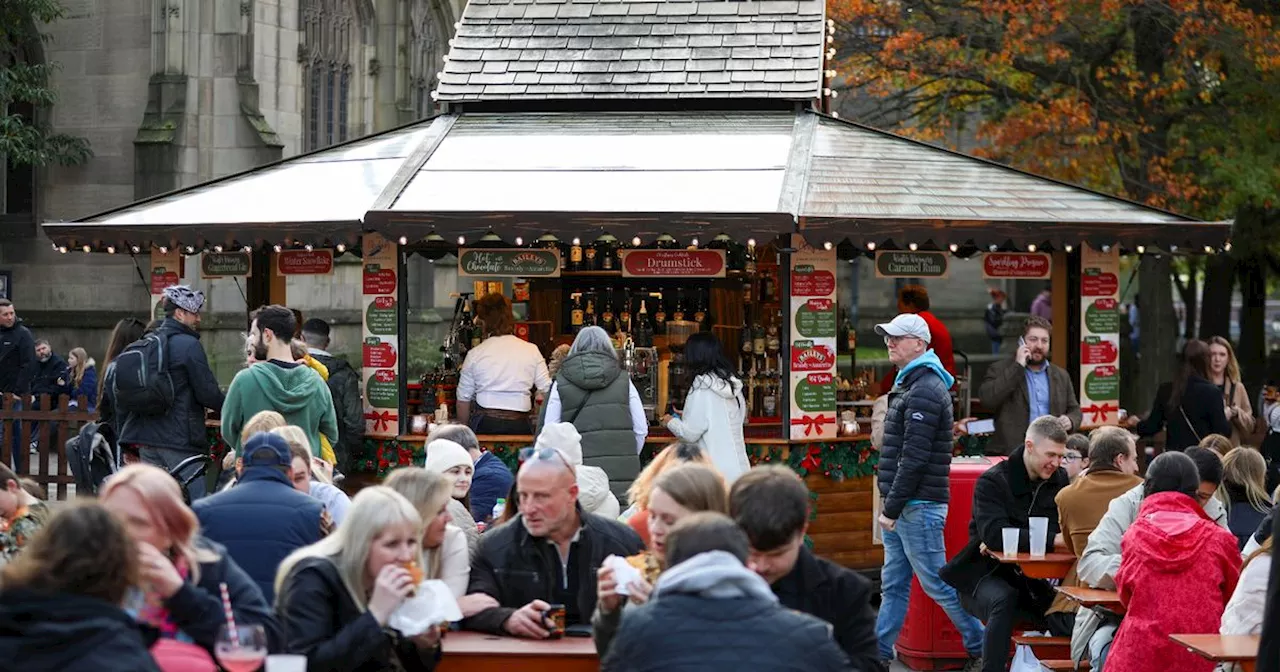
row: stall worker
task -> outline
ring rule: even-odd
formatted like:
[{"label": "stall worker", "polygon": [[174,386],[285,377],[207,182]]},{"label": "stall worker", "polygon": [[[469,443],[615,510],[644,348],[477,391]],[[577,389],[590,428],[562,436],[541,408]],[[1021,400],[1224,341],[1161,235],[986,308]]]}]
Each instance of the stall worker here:
[{"label": "stall worker", "polygon": [[481,298],[474,303],[479,328],[486,337],[482,343],[468,352],[461,369],[457,391],[457,418],[479,434],[532,435],[530,390],[545,395],[552,382],[546,364],[537,346],[514,336],[514,321],[510,300],[504,294],[494,293]]}]

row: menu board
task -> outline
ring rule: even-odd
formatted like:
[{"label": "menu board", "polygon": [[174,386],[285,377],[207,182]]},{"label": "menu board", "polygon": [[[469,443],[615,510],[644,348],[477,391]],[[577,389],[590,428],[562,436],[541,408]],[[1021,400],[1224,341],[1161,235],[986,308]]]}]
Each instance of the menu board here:
[{"label": "menu board", "polygon": [[158,249],[153,247],[150,253],[150,281],[151,309],[150,313],[153,320],[162,317],[161,305],[164,288],[180,284],[182,273],[182,261],[181,254],[175,249],[161,253]]},{"label": "menu board", "polygon": [[460,276],[504,277],[559,277],[561,268],[559,251],[554,249],[529,249],[525,248],[499,249],[461,248],[458,255],[458,272]]},{"label": "menu board", "polygon": [[398,246],[375,233],[365,233],[362,238],[363,260],[362,290],[363,300],[363,363],[362,373],[364,398],[365,435],[377,437],[392,437],[398,435],[401,386],[398,364],[401,349],[398,326]]},{"label": "menu board", "polygon": [[1085,427],[1118,423],[1120,383],[1119,352],[1119,338],[1120,318],[1118,301],[1119,283],[1119,252],[1115,249],[1105,253],[1084,244],[1081,250],[1081,279],[1080,292],[1081,318],[1080,399]]},{"label": "menu board", "polygon": [[792,245],[797,251],[790,256],[790,303],[789,386],[790,392],[789,435],[791,439],[812,440],[834,438],[837,433],[836,377],[836,333],[837,329],[836,282],[836,254],[834,250],[810,247],[801,235],[793,235]]}]

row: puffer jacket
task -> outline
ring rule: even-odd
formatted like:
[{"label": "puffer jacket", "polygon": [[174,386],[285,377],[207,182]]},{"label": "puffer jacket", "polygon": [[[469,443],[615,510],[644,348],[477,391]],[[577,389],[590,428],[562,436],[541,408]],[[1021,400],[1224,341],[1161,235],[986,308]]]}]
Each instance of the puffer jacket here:
[{"label": "puffer jacket", "polygon": [[[640,470],[630,404],[631,380],[623,372],[616,357],[604,352],[581,352],[565,358],[557,372],[554,388],[560,402],[560,417],[551,421],[570,422],[580,434],[584,465],[601,468],[608,475],[611,489],[617,496],[623,497]],[[539,427],[546,426],[547,404],[541,408]]]},{"label": "puffer jacket", "polygon": [[237,483],[229,489],[194,502],[193,507],[205,536],[225,546],[229,554],[260,588],[268,603],[273,602],[276,572],[282,561],[295,550],[320,540],[323,506],[317,499],[295,490],[285,475],[271,467],[247,467]]},{"label": "puffer jacket", "polygon": [[312,350],[311,355],[328,369],[329,374],[326,383],[330,391],[337,419],[339,439],[332,447],[337,457],[337,469],[345,472],[350,470],[349,464],[350,456],[357,454],[362,450],[365,426],[362,398],[360,392],[360,376],[345,359],[322,352]]},{"label": "puffer jacket", "polygon": [[1233,535],[1215,526],[1193,498],[1178,492],[1160,492],[1144,499],[1138,518],[1122,539],[1122,565],[1116,577],[1117,592],[1126,611],[1107,658],[1107,669],[1131,672],[1212,672],[1216,665],[1168,639],[1170,633],[1217,634],[1225,604],[1234,592],[1242,562]]},{"label": "puffer jacket", "polygon": [[[207,409],[223,409],[224,398],[201,345],[199,333],[172,318],[166,318],[154,333],[167,338],[168,367],[174,389],[174,400],[169,412],[162,415],[117,414],[113,420],[118,429],[120,444],[177,450],[204,454],[208,452],[208,440],[205,422]],[[108,369],[107,387],[111,388],[114,366]]]},{"label": "puffer jacket", "polygon": [[745,402],[743,398],[741,381],[734,376],[728,382],[710,374],[703,374],[695,378],[685,399],[681,417],[671,419],[666,428],[682,442],[696,444],[711,458],[714,465],[729,484],[751,468],[746,454],[743,427],[745,420]]},{"label": "puffer jacket", "polygon": [[[1076,565],[1077,577],[1080,585],[1109,590],[1116,590],[1115,577],[1121,568],[1121,545],[1124,534],[1134,524],[1143,500],[1143,485],[1139,484],[1122,495],[1112,500],[1105,515],[1088,538],[1088,542]],[[1097,612],[1087,609],[1078,609],[1071,640],[1072,659],[1078,663],[1087,656],[1089,642],[1100,629],[1105,628],[1114,634],[1115,626],[1106,622]],[[1218,498],[1210,498],[1203,506],[1206,515],[1223,529],[1227,530],[1227,515]]]},{"label": "puffer jacket", "polygon": [[624,610],[620,627],[601,665],[602,672],[706,672],[752,670],[826,672],[851,670],[848,659],[832,638],[831,625],[814,617],[782,607],[763,579],[744,567],[734,556],[722,551],[713,551],[695,556],[667,571],[659,579],[648,604]]},{"label": "puffer jacket", "polygon": [[954,381],[932,350],[928,350],[900,371],[890,393],[883,429],[883,442],[878,467],[878,485],[884,501],[882,509],[885,516],[897,520],[908,501],[915,500],[948,503],[950,494],[949,479],[953,442],[952,428],[953,418],[952,402],[949,390]]}]

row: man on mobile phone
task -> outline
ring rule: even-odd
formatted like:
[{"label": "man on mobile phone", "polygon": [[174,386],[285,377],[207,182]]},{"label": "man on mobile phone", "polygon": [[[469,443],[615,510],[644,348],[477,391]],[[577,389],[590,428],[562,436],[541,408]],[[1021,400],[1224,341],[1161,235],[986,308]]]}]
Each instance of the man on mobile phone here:
[{"label": "man on mobile phone", "polygon": [[995,431],[986,447],[987,454],[1007,455],[1020,446],[1032,420],[1045,415],[1053,415],[1068,434],[1081,426],[1082,414],[1069,374],[1062,368],[1048,361],[1051,327],[1048,321],[1033,315],[1026,321],[1018,349],[1011,358],[992,364],[978,392],[982,405],[996,417]]}]

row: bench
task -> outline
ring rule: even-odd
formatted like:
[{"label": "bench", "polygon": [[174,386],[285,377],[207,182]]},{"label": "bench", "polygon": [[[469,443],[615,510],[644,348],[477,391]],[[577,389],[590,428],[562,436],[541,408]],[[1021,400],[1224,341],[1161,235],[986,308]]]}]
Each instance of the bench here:
[{"label": "bench", "polygon": [[[1077,669],[1074,664],[1069,658],[1064,660],[1041,660],[1042,669],[1052,672],[1071,672]],[[1090,670],[1091,668],[1089,661],[1085,660],[1080,663],[1079,670]]]},{"label": "bench", "polygon": [[1047,658],[1054,659],[1069,658],[1071,637],[1060,637],[1025,635],[1015,635],[1012,640],[1015,645],[1026,645],[1032,648],[1037,657],[1043,659]]}]

